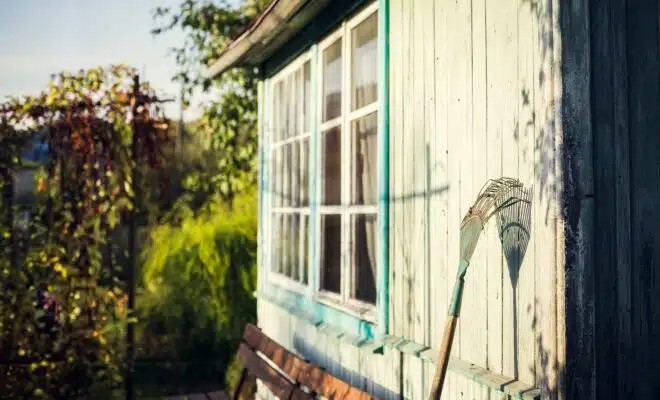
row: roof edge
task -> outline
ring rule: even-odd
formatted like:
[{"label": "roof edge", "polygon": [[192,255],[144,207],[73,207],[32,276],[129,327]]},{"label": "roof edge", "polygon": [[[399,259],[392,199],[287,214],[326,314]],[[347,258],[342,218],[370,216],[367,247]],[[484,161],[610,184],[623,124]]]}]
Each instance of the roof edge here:
[{"label": "roof edge", "polygon": [[264,11],[250,25],[246,31],[233,41],[229,45],[206,69],[203,74],[208,78],[214,78],[231,68],[240,65],[244,58],[256,43],[267,43],[276,37],[281,31],[286,22],[295,15],[300,8],[311,0],[273,0]]}]

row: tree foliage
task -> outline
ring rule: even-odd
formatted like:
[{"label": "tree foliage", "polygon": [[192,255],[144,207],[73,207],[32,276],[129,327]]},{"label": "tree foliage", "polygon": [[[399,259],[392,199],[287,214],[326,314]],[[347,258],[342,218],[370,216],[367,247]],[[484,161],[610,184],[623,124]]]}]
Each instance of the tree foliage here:
[{"label": "tree foliage", "polygon": [[[123,328],[126,318],[124,289],[121,281],[123,272],[117,264],[107,239],[131,209],[134,194],[131,189],[132,171],[138,165],[161,166],[168,124],[158,116],[158,106],[153,104],[156,96],[147,83],[135,88],[132,81],[137,71],[126,66],[118,65],[73,73],[64,72],[54,76],[46,90],[34,96],[12,98],[0,107],[0,138],[3,197],[1,210],[0,239],[3,254],[0,258],[1,283],[0,288],[0,392],[14,398],[71,398],[75,396],[104,396],[121,381],[123,374]],[[51,152],[46,163],[37,175],[34,205],[22,211],[13,201],[13,177],[21,168],[21,156],[27,143],[34,143],[34,135],[39,133]],[[19,211],[30,213],[27,223],[19,229],[15,219]],[[132,129],[138,130],[137,153],[132,152]]]},{"label": "tree foliage", "polygon": [[234,69],[213,80],[206,78],[203,73],[204,68],[221,54],[232,40],[246,29],[250,22],[265,9],[268,0],[247,0],[239,2],[200,0],[186,0],[181,2],[178,8],[158,8],[153,12],[158,27],[152,31],[157,35],[179,28],[185,33],[185,41],[181,46],[172,49],[179,71],[173,78],[183,86],[187,104],[192,95],[201,91],[218,93],[218,99],[204,104],[197,134],[208,136],[210,145],[208,151],[212,152],[216,161],[210,170],[193,172],[186,180],[188,189],[209,194],[217,193],[227,200],[256,183],[257,171],[256,159],[257,149],[257,96],[256,89],[257,71],[253,69]]}]

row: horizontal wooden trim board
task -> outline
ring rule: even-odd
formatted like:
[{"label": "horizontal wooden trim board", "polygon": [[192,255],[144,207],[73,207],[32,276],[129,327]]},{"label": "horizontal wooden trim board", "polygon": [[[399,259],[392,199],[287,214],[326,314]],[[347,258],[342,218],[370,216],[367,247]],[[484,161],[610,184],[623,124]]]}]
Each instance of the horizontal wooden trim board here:
[{"label": "horizontal wooden trim board", "polygon": [[[363,351],[381,353],[387,348],[422,359],[430,363],[434,363],[438,357],[438,350],[418,343],[394,336],[386,336],[381,340],[370,340],[362,339],[343,333],[339,327],[331,326],[319,320],[302,310],[296,310],[281,304],[266,295],[255,293],[259,300],[268,302],[284,309],[323,332],[330,337],[334,338],[347,345],[359,348]],[[494,373],[480,366],[454,358],[450,358],[448,370],[454,373],[463,376],[483,386],[499,391],[517,399],[531,400],[540,398],[540,389],[510,377]]]}]

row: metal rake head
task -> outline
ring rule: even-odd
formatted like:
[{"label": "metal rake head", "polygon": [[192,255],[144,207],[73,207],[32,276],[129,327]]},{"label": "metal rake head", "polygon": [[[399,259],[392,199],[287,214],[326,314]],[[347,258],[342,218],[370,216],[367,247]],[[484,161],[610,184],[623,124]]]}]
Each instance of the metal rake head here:
[{"label": "metal rake head", "polygon": [[472,218],[477,217],[481,220],[481,224],[485,225],[488,220],[503,209],[511,206],[521,201],[527,201],[517,197],[511,196],[505,200],[501,198],[508,193],[512,193],[511,189],[524,186],[518,179],[503,177],[496,179],[489,179],[480,191],[475,202],[470,208],[462,221],[462,225],[466,223]]},{"label": "metal rake head", "polygon": [[[482,188],[479,193],[476,200],[463,219],[461,225],[461,255],[463,259],[469,262],[475,249],[479,236],[485,225],[490,218],[504,209],[509,207],[521,201],[529,201],[512,195],[513,191],[510,189],[523,187],[523,184],[517,179],[505,177],[495,179],[489,179]],[[502,197],[509,195],[508,199]]]}]

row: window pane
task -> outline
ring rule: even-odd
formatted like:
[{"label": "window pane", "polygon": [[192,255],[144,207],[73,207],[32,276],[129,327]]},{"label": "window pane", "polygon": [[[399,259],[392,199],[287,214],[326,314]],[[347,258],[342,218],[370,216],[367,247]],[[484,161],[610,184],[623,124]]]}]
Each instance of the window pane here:
[{"label": "window pane", "polygon": [[309,139],[303,139],[300,143],[300,151],[301,155],[300,160],[300,203],[303,207],[309,205]]},{"label": "window pane", "polygon": [[287,95],[285,81],[280,81],[277,86],[279,87],[280,94],[278,103],[276,107],[279,116],[278,121],[279,132],[278,136],[278,140],[282,140],[286,137],[287,123],[287,100],[289,96]]},{"label": "window pane", "polygon": [[281,103],[282,115],[282,138],[283,140],[289,137],[290,118],[290,114],[291,88],[291,77],[289,76],[283,80],[283,94]]},{"label": "window pane", "polygon": [[283,184],[283,200],[282,202],[283,206],[287,207],[291,205],[291,167],[291,157],[290,146],[287,144],[282,147],[283,155],[283,172],[282,176]]},{"label": "window pane", "polygon": [[340,39],[323,51],[323,121],[328,121],[341,115],[341,97],[342,75],[342,40]]},{"label": "window pane", "polygon": [[273,186],[273,190],[274,206],[278,207],[282,205],[283,189],[283,167],[282,148],[280,147],[273,151],[274,157],[274,166],[272,176]]},{"label": "window pane", "polygon": [[322,266],[320,286],[321,290],[329,291],[335,293],[340,293],[341,271],[341,215],[322,215],[321,221],[322,227],[322,235],[321,264]]},{"label": "window pane", "polygon": [[377,14],[376,12],[352,30],[351,44],[352,58],[352,74],[351,78],[352,84],[352,109],[355,110],[377,101],[377,80],[378,72],[377,68],[378,56],[377,44],[378,22]]},{"label": "window pane", "polygon": [[323,196],[323,204],[328,205],[339,205],[341,202],[341,131],[339,126],[328,131],[323,134],[323,158],[324,162],[323,171],[323,183],[324,187]]},{"label": "window pane", "polygon": [[361,205],[372,204],[376,204],[378,191],[377,174],[378,167],[377,162],[377,114],[374,113],[352,122],[353,153],[352,176],[353,180],[352,189],[352,203]]},{"label": "window pane", "polygon": [[299,104],[299,93],[298,95],[299,83],[302,77],[296,72],[291,74],[289,79],[291,80],[290,100],[289,105],[289,137],[293,137],[299,135],[299,123],[300,117]]},{"label": "window pane", "polygon": [[272,214],[272,240],[271,263],[271,270],[275,272],[281,273],[282,269],[281,257],[284,246],[283,239],[283,235],[281,229],[281,216],[278,214]]},{"label": "window pane", "polygon": [[279,82],[274,86],[273,95],[273,141],[279,141],[281,137],[281,108],[282,94],[281,96],[282,88],[282,84],[283,83]]},{"label": "window pane", "polygon": [[297,208],[300,204],[300,141],[295,141],[289,145],[291,149],[291,172],[290,174],[292,182],[291,192],[292,198],[292,206]]},{"label": "window pane", "polygon": [[300,257],[299,247],[300,243],[300,238],[299,215],[296,213],[289,216],[291,222],[290,227],[290,235],[289,252],[290,250],[289,263],[290,267],[288,276],[297,281],[300,281],[299,265]]},{"label": "window pane", "polygon": [[377,216],[374,214],[366,215],[354,215],[351,220],[352,230],[352,247],[351,251],[352,257],[352,284],[351,297],[358,300],[373,304],[376,304],[376,280],[377,274],[376,265],[376,248]]},{"label": "window pane", "polygon": [[282,228],[281,233],[282,237],[281,241],[282,245],[281,250],[281,267],[279,272],[287,276],[290,276],[289,260],[290,250],[290,240],[289,217],[287,213],[282,216]]},{"label": "window pane", "polygon": [[303,128],[304,132],[310,132],[311,128],[311,70],[310,63],[308,60],[304,65],[303,70],[304,90],[303,101],[304,104],[303,109],[304,117]]},{"label": "window pane", "polygon": [[308,266],[309,242],[308,240],[309,236],[309,232],[308,228],[309,224],[309,215],[304,215],[304,213],[301,217],[301,234],[302,258],[300,264],[303,285],[308,283]]}]

